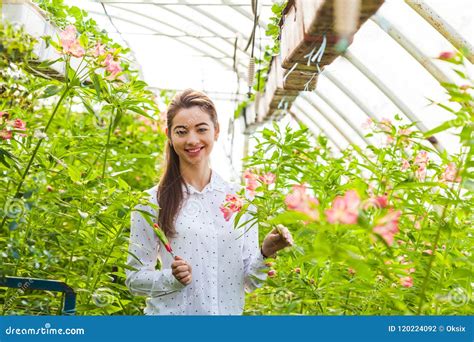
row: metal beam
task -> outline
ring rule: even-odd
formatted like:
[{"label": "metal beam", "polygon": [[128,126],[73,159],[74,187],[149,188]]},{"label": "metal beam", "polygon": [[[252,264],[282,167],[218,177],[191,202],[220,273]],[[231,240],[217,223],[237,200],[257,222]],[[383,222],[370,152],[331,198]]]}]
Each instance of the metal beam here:
[{"label": "metal beam", "polygon": [[[108,6],[122,10],[131,13],[138,15],[153,21],[167,26],[171,28],[184,33],[184,34],[188,34],[190,33],[183,30],[183,29],[168,22],[163,21],[158,19],[157,18],[150,15],[144,14],[139,12],[114,5],[108,5]],[[208,46],[213,49],[221,53],[226,57],[231,58],[233,58],[233,54],[230,54],[226,51],[204,40],[200,40],[203,44]],[[246,65],[241,62],[239,63],[246,71]],[[149,26],[148,29],[150,29]]]},{"label": "metal beam", "polygon": [[[422,17],[457,49],[466,56],[467,59],[472,63],[474,63],[474,47],[465,39],[461,35],[435,11],[431,7],[421,0],[405,0],[408,6],[409,6]],[[458,9],[462,11],[462,8]]]},{"label": "metal beam", "polygon": [[353,138],[346,134],[334,120],[331,115],[330,115],[320,106],[316,104],[310,96],[312,96],[310,94],[316,95],[313,93],[301,92],[300,97],[310,104],[313,108],[317,110],[336,130],[349,144],[353,144],[357,145],[356,141],[353,140]]},{"label": "metal beam", "polygon": [[[208,51],[203,50],[179,38],[176,38],[180,43],[191,48],[192,49],[201,53],[206,57],[214,59],[220,64],[229,70],[234,71],[233,65],[227,63],[221,58],[217,58],[214,56],[210,56]],[[123,21],[149,30],[158,33],[163,33],[157,30],[128,19],[121,18],[113,15],[108,15],[115,20]],[[92,13],[100,15],[106,15],[100,12],[90,10],[89,13]],[[240,77],[247,77],[245,73],[239,72]]]},{"label": "metal beam", "polygon": [[320,91],[313,91],[314,95],[315,94],[324,102],[337,114],[350,126],[367,145],[370,145],[370,142],[368,138],[366,138],[364,133],[361,129],[361,128],[354,124],[345,113],[341,110],[326,96]]},{"label": "metal beam", "polygon": [[[415,125],[420,131],[424,133],[428,131],[428,129],[424,124],[412,110],[404,103],[402,99],[395,94],[384,82],[373,73],[358,59],[348,50],[344,53],[343,57],[347,60],[353,65],[373,83],[394,105],[398,107],[405,116],[410,120],[415,123]],[[444,150],[443,148],[434,137],[429,137],[428,140],[440,153]]]},{"label": "metal beam", "polygon": [[316,120],[314,116],[310,115],[304,110],[301,107],[297,102],[294,102],[293,105],[296,108],[307,118],[319,129],[321,133],[325,134],[328,138],[335,146],[340,152],[344,149],[340,144],[337,139],[334,139],[334,137],[324,130]]},{"label": "metal beam", "polygon": [[379,118],[375,115],[373,114],[372,110],[361,101],[358,96],[357,96],[347,87],[340,81],[330,72],[326,69],[322,72],[322,75],[326,77],[329,80],[337,87],[352,101],[370,118],[375,121],[379,121]]},{"label": "metal beam", "polygon": [[432,58],[427,56],[407,37],[396,27],[387,19],[377,13],[370,18],[374,22],[385,32],[389,35],[431,74],[438,82],[443,83],[454,83],[454,81],[433,62]]}]

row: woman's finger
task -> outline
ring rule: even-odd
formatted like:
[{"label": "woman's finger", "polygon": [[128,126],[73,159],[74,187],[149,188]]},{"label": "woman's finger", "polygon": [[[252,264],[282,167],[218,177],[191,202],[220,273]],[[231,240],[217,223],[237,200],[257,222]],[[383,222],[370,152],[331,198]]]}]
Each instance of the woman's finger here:
[{"label": "woman's finger", "polygon": [[189,266],[187,265],[180,265],[182,266],[178,266],[176,269],[176,271],[177,273],[185,271],[190,271]]},{"label": "woman's finger", "polygon": [[181,279],[180,282],[184,284],[185,285],[187,285],[191,283],[192,278],[191,274]]},{"label": "woman's finger", "polygon": [[184,272],[180,272],[175,274],[175,278],[178,278],[176,279],[181,280],[191,274],[189,273],[191,272],[185,271]]}]

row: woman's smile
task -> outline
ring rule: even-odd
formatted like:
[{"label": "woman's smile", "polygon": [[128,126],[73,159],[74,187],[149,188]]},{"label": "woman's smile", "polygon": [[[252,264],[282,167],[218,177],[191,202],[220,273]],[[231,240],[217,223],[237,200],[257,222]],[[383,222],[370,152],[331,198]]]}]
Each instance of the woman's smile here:
[{"label": "woman's smile", "polygon": [[206,147],[204,146],[197,146],[199,147],[185,148],[186,153],[191,157],[194,157],[199,155],[201,151],[202,150]]}]

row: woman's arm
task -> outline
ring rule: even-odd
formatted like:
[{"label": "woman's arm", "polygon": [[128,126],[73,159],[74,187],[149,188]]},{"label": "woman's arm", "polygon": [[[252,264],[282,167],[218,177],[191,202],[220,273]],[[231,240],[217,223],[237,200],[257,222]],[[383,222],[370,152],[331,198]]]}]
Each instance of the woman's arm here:
[{"label": "woman's arm", "polygon": [[147,212],[156,217],[155,212],[152,208],[148,206],[138,205],[131,215],[131,223],[129,249],[129,254],[127,264],[131,269],[126,269],[126,279],[125,283],[132,293],[136,295],[156,297],[162,295],[181,289],[185,286],[178,281],[173,275],[171,269],[155,270],[156,263],[160,252],[160,244],[152,228],[145,218],[141,211]]}]

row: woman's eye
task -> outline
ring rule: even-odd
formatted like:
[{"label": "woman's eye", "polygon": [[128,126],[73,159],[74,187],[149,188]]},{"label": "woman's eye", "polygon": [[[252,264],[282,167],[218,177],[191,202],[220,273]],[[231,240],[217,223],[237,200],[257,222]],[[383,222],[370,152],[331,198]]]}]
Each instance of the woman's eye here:
[{"label": "woman's eye", "polygon": [[186,133],[186,131],[175,131],[176,134],[180,136],[187,134]]},{"label": "woman's eye", "polygon": [[207,128],[200,128],[198,131],[201,133],[208,131],[207,130]]}]

